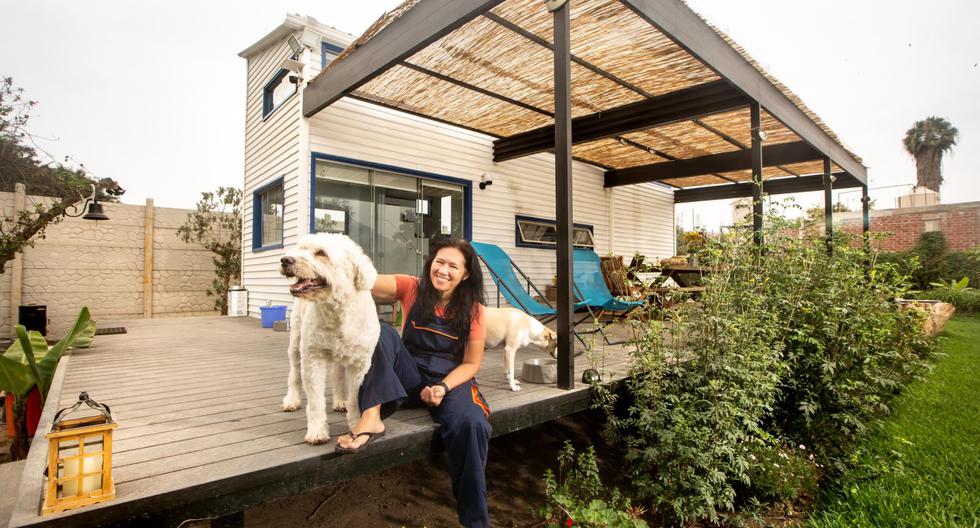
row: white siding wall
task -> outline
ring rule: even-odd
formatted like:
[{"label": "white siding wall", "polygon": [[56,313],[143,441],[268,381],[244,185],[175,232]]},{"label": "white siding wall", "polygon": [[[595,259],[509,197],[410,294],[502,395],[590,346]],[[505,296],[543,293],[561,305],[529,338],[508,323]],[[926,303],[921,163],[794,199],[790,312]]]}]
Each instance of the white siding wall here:
[{"label": "white siding wall", "polygon": [[279,70],[279,63],[291,53],[285,40],[249,58],[247,62],[247,73],[244,194],[243,217],[243,284],[249,292],[249,313],[257,317],[260,307],[270,300],[275,304],[289,304],[288,282],[278,274],[278,263],[283,253],[282,249],[252,252],[253,193],[257,188],[280,177],[284,178],[284,192],[285,210],[283,235],[285,247],[295,243],[296,238],[307,231],[298,215],[305,210],[301,196],[305,193],[308,167],[300,162],[301,93],[294,95],[271,113],[267,118],[263,119],[263,87]]},{"label": "white siding wall", "polygon": [[[479,182],[482,173],[493,175],[493,185],[482,191],[473,184],[473,240],[499,244],[542,289],[556,272],[555,252],[551,250],[515,247],[514,232],[515,214],[555,219],[553,155],[542,154],[499,163],[492,163],[492,138],[359,101],[344,99],[309,119],[309,138],[311,151],[439,174]],[[673,192],[663,187],[649,184],[610,191],[602,187],[602,170],[575,161],[573,195],[574,222],[593,225],[597,252],[603,255],[612,252],[629,256],[638,251],[651,257],[665,257],[673,254]],[[488,279],[488,301],[495,303],[496,293]],[[611,220],[615,227],[615,235],[610,228]]]},{"label": "white siding wall", "polygon": [[[266,119],[262,120],[262,90],[290,50],[284,41],[248,59],[248,87],[246,109],[245,190],[243,281],[249,292],[250,315],[257,316],[260,307],[269,302],[291,305],[287,281],[277,273],[282,249],[252,253],[252,191],[270,181],[284,176],[286,205],[284,243],[287,248],[309,230],[309,183],[311,151],[470,180],[474,182],[472,218],[474,240],[499,244],[542,289],[556,272],[555,251],[515,247],[514,230],[515,214],[554,218],[554,163],[551,154],[541,154],[496,164],[492,162],[492,138],[359,101],[344,99],[306,121],[301,116],[301,94],[293,97]],[[671,190],[651,183],[612,190],[602,188],[602,171],[590,165],[574,162],[574,222],[593,225],[597,253],[631,256],[638,251],[652,258],[673,255],[673,198]],[[320,53],[318,49],[304,55],[304,78],[311,79],[320,70]],[[483,173],[493,176],[493,185],[482,191],[476,185]],[[496,292],[487,276],[488,301],[495,303]]]}]

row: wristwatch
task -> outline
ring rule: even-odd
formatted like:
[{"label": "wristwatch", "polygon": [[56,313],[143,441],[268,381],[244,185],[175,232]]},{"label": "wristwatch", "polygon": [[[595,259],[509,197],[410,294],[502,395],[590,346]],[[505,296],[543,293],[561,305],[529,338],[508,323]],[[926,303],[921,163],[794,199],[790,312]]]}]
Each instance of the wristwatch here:
[{"label": "wristwatch", "polygon": [[441,381],[436,384],[444,388],[445,392],[444,396],[449,394],[448,393],[450,392],[450,388],[448,386],[445,382],[446,381]]}]

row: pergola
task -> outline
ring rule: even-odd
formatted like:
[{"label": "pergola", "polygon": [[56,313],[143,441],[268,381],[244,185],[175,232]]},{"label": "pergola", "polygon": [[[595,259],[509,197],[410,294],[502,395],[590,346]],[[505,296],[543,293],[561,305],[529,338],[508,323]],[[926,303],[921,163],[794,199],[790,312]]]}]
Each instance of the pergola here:
[{"label": "pergola", "polygon": [[761,69],[740,47],[678,0],[409,0],[383,16],[304,88],[303,111],[306,118],[347,96],[494,136],[493,159],[500,162],[550,150],[555,155],[558,276],[559,387],[574,387],[572,320],[572,158],[602,168],[607,188],[655,181],[674,188],[675,203],[753,196],[754,239],[762,244],[762,195],[824,190],[827,234],[832,235],[832,188],[863,188],[864,230],[868,230],[867,174],[862,162],[791,91]]}]

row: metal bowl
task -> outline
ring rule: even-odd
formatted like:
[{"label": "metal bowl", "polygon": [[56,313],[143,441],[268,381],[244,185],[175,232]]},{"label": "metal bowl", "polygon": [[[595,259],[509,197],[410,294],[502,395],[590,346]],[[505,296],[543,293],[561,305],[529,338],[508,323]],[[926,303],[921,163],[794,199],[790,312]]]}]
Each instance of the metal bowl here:
[{"label": "metal bowl", "polygon": [[523,365],[521,378],[524,382],[544,384],[552,384],[556,382],[557,376],[557,360],[552,358],[533,358],[525,361]]}]

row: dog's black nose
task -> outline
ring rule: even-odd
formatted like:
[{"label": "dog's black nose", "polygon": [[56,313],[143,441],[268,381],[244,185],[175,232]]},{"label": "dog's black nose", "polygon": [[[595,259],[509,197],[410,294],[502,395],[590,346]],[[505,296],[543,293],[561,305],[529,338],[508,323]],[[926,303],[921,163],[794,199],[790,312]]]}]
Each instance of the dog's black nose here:
[{"label": "dog's black nose", "polygon": [[280,261],[282,266],[290,266],[294,264],[295,263],[295,259],[293,257],[285,256],[280,259]]}]

